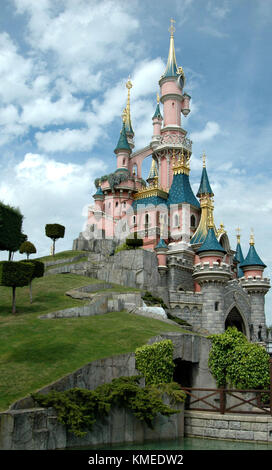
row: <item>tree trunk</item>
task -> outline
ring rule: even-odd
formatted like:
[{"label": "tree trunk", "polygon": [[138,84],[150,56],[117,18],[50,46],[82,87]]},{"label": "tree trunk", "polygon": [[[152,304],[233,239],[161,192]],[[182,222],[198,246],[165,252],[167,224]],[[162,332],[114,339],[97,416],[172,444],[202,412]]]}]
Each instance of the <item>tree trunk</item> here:
[{"label": "tree trunk", "polygon": [[30,298],[30,302],[32,305],[32,281],[30,281],[29,288]]},{"label": "tree trunk", "polygon": [[55,255],[55,241],[57,240],[53,239],[53,258]]},{"label": "tree trunk", "polygon": [[15,314],[16,312],[16,286],[13,286],[12,289],[12,313]]}]

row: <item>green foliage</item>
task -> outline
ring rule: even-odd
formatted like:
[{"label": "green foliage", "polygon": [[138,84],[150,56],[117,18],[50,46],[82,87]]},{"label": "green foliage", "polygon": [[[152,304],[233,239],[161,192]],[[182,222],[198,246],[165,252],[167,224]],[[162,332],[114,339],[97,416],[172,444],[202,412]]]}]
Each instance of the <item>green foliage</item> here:
[{"label": "green foliage", "polygon": [[234,327],[229,327],[224,333],[210,336],[212,343],[208,364],[212,373],[216,380],[218,386],[225,386],[229,384],[234,387],[240,389],[265,389],[269,388],[270,381],[269,370],[269,357],[265,349],[261,346],[257,344],[248,342],[246,337]]},{"label": "green foliage", "polygon": [[136,349],[135,353],[136,367],[140,373],[144,375],[145,379],[147,385],[165,383],[172,382],[173,380],[174,365],[173,358],[173,344],[171,340],[164,340],[150,345],[146,345]]},{"label": "green foliage", "polygon": [[161,298],[154,296],[149,292],[147,290],[142,296],[143,301],[145,302],[147,306],[157,305],[159,304],[162,308],[167,309],[167,306]]},{"label": "green foliage", "polygon": [[[153,424],[153,420],[158,413],[169,416],[180,411],[171,408],[163,403],[162,398],[162,394],[168,391],[153,387],[139,387],[140,376],[134,376],[132,377],[121,377],[98,387],[94,390],[89,390],[77,388],[62,392],[53,391],[46,395],[37,394],[32,394],[32,398],[37,402],[39,406],[52,407],[57,411],[59,421],[66,426],[69,431],[80,437],[84,436],[88,430],[90,430],[97,419],[107,416],[112,406],[124,407],[129,410],[140,420],[146,422],[148,426],[152,428]],[[182,393],[178,394],[177,384],[173,384],[169,389],[172,394],[172,399],[177,402],[185,401]]]},{"label": "green foliage", "polygon": [[118,173],[113,173],[106,175],[101,176],[103,177],[98,178],[95,180],[95,184],[96,188],[98,188],[102,182],[108,181],[110,188],[112,189],[119,184],[124,181],[127,181],[129,177],[129,173],[127,172],[124,173],[120,172],[116,172]]},{"label": "green foliage", "polygon": [[0,250],[6,250],[12,252],[17,251],[24,240],[24,236],[21,231],[22,227],[23,216],[18,208],[14,208],[8,205],[6,205],[0,202]]},{"label": "green foliage", "polygon": [[64,238],[65,231],[65,227],[59,224],[55,223],[56,224],[46,224],[45,229],[46,236],[52,239],[52,240],[56,240],[60,238]]},{"label": "green foliage", "polygon": [[28,257],[31,253],[32,254],[36,253],[36,248],[34,244],[28,241],[24,241],[21,245],[19,249],[19,251],[21,254],[26,253]]},{"label": "green foliage", "polygon": [[33,266],[33,272],[31,278],[32,281],[34,278],[38,278],[43,277],[45,269],[44,263],[38,260],[24,260],[19,262],[27,263],[31,263]]},{"label": "green foliage", "polygon": [[129,246],[125,243],[124,243],[120,245],[115,249],[114,254],[115,254],[121,251],[131,250],[135,248]]},{"label": "green foliage", "polygon": [[28,285],[31,279],[34,270],[34,266],[32,263],[8,261],[2,261],[0,264],[0,285],[11,287],[22,287]]}]

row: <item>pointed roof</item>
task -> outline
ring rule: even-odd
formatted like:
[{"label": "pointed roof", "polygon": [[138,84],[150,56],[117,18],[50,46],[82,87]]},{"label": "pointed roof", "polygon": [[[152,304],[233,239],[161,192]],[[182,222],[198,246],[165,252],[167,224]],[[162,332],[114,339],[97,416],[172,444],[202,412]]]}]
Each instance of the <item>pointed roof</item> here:
[{"label": "pointed roof", "polygon": [[240,264],[240,268],[243,269],[244,267],[253,266],[260,266],[264,268],[266,267],[266,266],[260,258],[256,251],[254,244],[254,240],[253,235],[251,235],[250,242],[250,247],[247,255],[243,262]]},{"label": "pointed roof", "polygon": [[206,168],[206,164],[205,160],[206,158],[204,153],[203,156],[203,167],[202,172],[200,185],[197,193],[197,197],[199,197],[203,195],[208,195],[212,196],[214,195],[211,188]]},{"label": "pointed roof", "polygon": [[226,253],[226,252],[222,246],[218,241],[215,234],[214,229],[213,227],[209,227],[207,235],[203,243],[199,249],[198,249],[197,253],[201,253],[207,251],[217,251],[222,253]]},{"label": "pointed roof", "polygon": [[161,238],[155,248],[156,249],[168,249],[168,247],[164,240],[162,239]]},{"label": "pointed roof", "polygon": [[240,267],[240,264],[244,262],[244,258],[240,242],[240,229],[237,229],[237,243],[235,255],[234,260],[238,263],[237,266],[237,270],[238,278],[242,277],[245,275]]},{"label": "pointed roof", "polygon": [[177,77],[178,69],[175,52],[174,41],[174,33],[175,29],[173,25],[175,21],[171,19],[171,25],[169,29],[170,34],[171,32],[170,38],[170,42],[168,58],[166,69],[162,77],[162,78],[169,77]]},{"label": "pointed roof", "polygon": [[95,198],[97,196],[104,196],[104,194],[101,188],[101,187],[100,185],[97,189],[96,193],[92,196]]},{"label": "pointed roof", "polygon": [[116,153],[118,153],[119,150],[129,150],[131,153],[131,149],[127,139],[126,129],[125,127],[125,123],[123,120],[123,125],[121,130],[119,139],[116,147],[114,151]]},{"label": "pointed roof", "polygon": [[161,115],[159,103],[160,103],[160,98],[158,93],[157,95],[157,106],[154,114],[152,118],[153,119],[157,118],[162,119],[163,119],[162,115]]},{"label": "pointed roof", "polygon": [[154,158],[152,158],[152,161],[150,170],[147,180],[148,181],[158,177],[158,172],[156,162]]}]

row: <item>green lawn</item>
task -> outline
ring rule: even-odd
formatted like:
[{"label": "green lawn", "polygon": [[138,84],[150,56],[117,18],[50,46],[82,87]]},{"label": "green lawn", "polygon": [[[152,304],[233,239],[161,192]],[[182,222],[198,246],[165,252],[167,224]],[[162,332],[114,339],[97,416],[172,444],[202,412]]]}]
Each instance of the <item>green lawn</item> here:
[{"label": "green lawn", "polygon": [[29,304],[28,288],[17,288],[17,315],[11,315],[11,289],[0,286],[0,410],[6,410],[11,403],[71,372],[85,364],[96,359],[133,351],[140,345],[145,344],[149,338],[164,331],[181,331],[180,328],[160,321],[122,312],[117,312],[99,316],[52,320],[38,320],[38,315],[80,304],[80,300],[74,300],[64,294],[67,290],[99,281],[76,275],[66,274],[47,276],[33,281],[33,305]]},{"label": "green lawn", "polygon": [[55,256],[50,255],[38,258],[35,258],[39,260],[40,260],[44,262],[54,261],[58,260],[71,258],[79,255],[85,253],[87,257],[87,253],[88,254],[86,251],[68,250],[69,251],[58,252],[60,253],[55,253]]}]

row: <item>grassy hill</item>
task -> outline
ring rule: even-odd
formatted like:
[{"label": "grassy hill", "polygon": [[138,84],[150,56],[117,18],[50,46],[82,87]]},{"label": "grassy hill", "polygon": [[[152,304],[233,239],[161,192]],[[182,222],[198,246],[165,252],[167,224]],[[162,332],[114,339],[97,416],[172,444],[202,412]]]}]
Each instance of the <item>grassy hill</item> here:
[{"label": "grassy hill", "polygon": [[[91,361],[110,356],[134,351],[136,347],[144,344],[151,337],[165,331],[181,331],[179,327],[173,326],[158,320],[150,319],[123,312],[113,312],[100,316],[44,320],[38,319],[39,315],[81,304],[82,301],[73,299],[65,295],[65,291],[99,281],[82,276],[71,274],[56,274],[33,280],[33,303],[30,305],[28,287],[17,288],[17,315],[11,315],[11,288],[0,287],[0,411],[6,410],[12,402],[54,381]],[[120,291],[130,289],[119,287]]]}]

